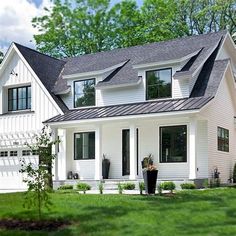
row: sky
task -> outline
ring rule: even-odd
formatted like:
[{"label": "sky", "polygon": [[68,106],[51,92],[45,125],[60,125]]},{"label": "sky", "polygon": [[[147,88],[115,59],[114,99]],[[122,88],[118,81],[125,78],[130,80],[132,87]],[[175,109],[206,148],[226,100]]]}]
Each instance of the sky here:
[{"label": "sky", "polygon": [[[32,18],[37,16],[41,16],[45,14],[44,7],[48,7],[52,6],[51,0],[1,0],[0,15],[0,51],[5,53],[12,42],[16,42],[31,48],[35,48],[35,43],[33,39],[33,34],[37,33],[36,29],[32,27],[32,23],[31,22]],[[112,0],[111,3],[112,5],[122,0]],[[143,0],[137,0],[138,5],[141,5]]]}]

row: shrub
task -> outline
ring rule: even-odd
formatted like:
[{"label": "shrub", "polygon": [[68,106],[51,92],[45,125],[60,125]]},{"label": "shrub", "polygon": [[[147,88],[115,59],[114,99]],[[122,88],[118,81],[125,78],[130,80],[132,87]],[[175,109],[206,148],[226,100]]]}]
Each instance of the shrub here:
[{"label": "shrub", "polygon": [[165,182],[164,182],[160,184],[160,188],[163,190],[170,190],[171,192],[172,193],[176,186],[175,185],[172,181],[167,181]]},{"label": "shrub", "polygon": [[84,193],[85,194],[87,190],[90,190],[91,188],[91,186],[89,184],[80,182],[77,184],[77,188],[79,191],[83,191]]},{"label": "shrub", "polygon": [[104,186],[102,182],[100,182],[98,186],[100,194],[103,194]]},{"label": "shrub", "polygon": [[59,186],[58,189],[59,190],[72,190],[73,189],[73,185],[66,184],[66,185]]},{"label": "shrub", "polygon": [[123,185],[120,183],[118,183],[118,190],[119,194],[122,194],[123,192]]},{"label": "shrub", "polygon": [[145,187],[144,182],[139,182],[139,189],[141,196],[143,194],[143,190],[145,190]]},{"label": "shrub", "polygon": [[135,188],[135,184],[133,183],[125,183],[123,184],[122,185],[124,190],[134,190]]},{"label": "shrub", "polygon": [[158,184],[157,187],[158,193],[161,197],[162,193],[162,188],[161,184]]},{"label": "shrub", "polygon": [[180,188],[185,189],[196,189],[196,185],[193,183],[183,183],[179,185],[182,187]]},{"label": "shrub", "polygon": [[233,183],[236,183],[236,163],[234,164],[233,175]]}]

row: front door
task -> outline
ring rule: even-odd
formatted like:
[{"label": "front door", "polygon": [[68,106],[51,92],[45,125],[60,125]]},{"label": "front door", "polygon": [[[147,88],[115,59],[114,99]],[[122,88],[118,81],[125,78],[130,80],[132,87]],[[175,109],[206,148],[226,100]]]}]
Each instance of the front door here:
[{"label": "front door", "polygon": [[124,129],[126,130],[122,130],[122,175],[129,175],[130,173],[130,133],[129,129]]}]

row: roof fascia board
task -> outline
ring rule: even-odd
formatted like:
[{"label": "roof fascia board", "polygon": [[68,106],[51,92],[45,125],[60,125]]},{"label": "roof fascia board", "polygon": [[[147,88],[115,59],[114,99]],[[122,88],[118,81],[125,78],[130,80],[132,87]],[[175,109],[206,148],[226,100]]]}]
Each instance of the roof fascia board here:
[{"label": "roof fascia board", "polygon": [[79,73],[69,75],[65,75],[61,77],[64,79],[75,79],[79,78],[95,76],[103,74],[110,71],[118,68],[119,67],[123,66],[127,61],[127,60],[123,62],[110,67],[106,68],[102,70],[92,71],[87,72]]},{"label": "roof fascia board", "polygon": [[44,122],[42,123],[47,124],[50,126],[69,125],[78,124],[82,124],[98,122],[117,121],[125,121],[134,119],[151,118],[156,118],[166,116],[166,117],[175,116],[183,116],[195,114],[199,113],[200,109],[196,109],[194,110],[181,111],[173,112],[163,112],[151,114],[134,115],[122,116],[115,117],[99,118],[94,119],[76,120],[71,121],[55,122]]},{"label": "roof fascia board", "polygon": [[197,54],[201,49],[198,50],[183,57],[177,59],[161,61],[162,62],[157,62],[141,64],[133,65],[133,69],[144,69],[150,67],[159,66],[170,65],[182,63],[184,61],[189,59]]},{"label": "roof fascia board", "polygon": [[31,67],[23,56],[15,45],[13,43],[13,47],[15,51],[16,51],[20,58],[26,66],[27,68],[36,80],[40,86],[41,88],[47,96],[49,99],[57,109],[60,114],[63,115],[64,113],[52,97],[41,81]]},{"label": "roof fascia board", "polygon": [[1,75],[5,68],[8,61],[13,54],[13,49],[14,45],[12,42],[9,48],[8,48],[7,52],[4,57],[2,63],[0,65],[0,75]]},{"label": "roof fascia board", "polygon": [[140,79],[136,82],[132,83],[128,83],[113,85],[104,85],[98,86],[100,87],[95,86],[96,90],[101,90],[117,88],[127,87],[131,87],[139,85],[141,83],[141,79]]}]

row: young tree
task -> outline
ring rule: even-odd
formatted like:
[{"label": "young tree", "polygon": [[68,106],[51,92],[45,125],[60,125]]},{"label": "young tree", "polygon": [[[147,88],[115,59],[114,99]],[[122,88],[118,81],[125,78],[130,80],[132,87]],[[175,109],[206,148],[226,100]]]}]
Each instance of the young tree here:
[{"label": "young tree", "polygon": [[39,161],[38,165],[36,165],[23,159],[20,160],[21,166],[20,172],[25,174],[23,181],[27,184],[28,188],[26,195],[25,202],[23,206],[29,208],[36,207],[39,220],[42,215],[42,208],[44,207],[48,208],[51,204],[50,198],[48,193],[52,190],[52,172],[51,170],[52,166],[52,162],[56,156],[52,152],[52,146],[58,143],[60,140],[52,140],[51,134],[48,128],[44,127],[42,130],[41,134],[35,136],[34,144],[26,144],[32,153],[36,151],[39,156]]}]

